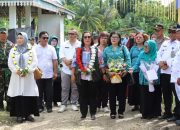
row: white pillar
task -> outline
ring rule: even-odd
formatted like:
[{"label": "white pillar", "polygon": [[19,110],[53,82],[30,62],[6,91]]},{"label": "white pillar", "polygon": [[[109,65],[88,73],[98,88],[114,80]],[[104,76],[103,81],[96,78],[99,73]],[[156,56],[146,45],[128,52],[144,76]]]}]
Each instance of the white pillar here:
[{"label": "white pillar", "polygon": [[64,43],[64,16],[60,16],[60,37],[59,35],[60,39],[60,44]]},{"label": "white pillar", "polygon": [[25,6],[25,25],[26,27],[30,27],[31,25],[31,6]]},{"label": "white pillar", "polygon": [[42,20],[41,19],[42,15],[42,11],[39,7],[38,9],[38,30],[37,31],[39,35],[40,31],[41,27],[42,29],[42,22],[41,24]]},{"label": "white pillar", "polygon": [[16,6],[10,6],[9,9],[9,29],[13,29],[16,28]]}]

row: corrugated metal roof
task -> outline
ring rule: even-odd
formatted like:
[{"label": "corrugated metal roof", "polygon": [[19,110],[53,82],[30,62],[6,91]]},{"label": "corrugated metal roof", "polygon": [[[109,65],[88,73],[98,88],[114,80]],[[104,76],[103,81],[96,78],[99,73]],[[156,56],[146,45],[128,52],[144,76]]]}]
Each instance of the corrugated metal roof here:
[{"label": "corrugated metal roof", "polygon": [[75,15],[76,14],[72,11],[65,8],[64,7],[64,6],[60,4],[60,3],[55,0],[1,0],[0,2],[0,6],[32,6],[47,10],[57,13],[61,13],[61,12],[65,13],[74,17]]}]

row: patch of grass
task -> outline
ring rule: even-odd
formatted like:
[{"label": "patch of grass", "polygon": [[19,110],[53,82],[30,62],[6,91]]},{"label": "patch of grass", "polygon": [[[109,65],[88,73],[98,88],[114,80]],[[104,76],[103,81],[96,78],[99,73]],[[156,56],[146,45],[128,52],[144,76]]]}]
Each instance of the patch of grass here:
[{"label": "patch of grass", "polygon": [[15,120],[14,119],[10,117],[8,112],[3,111],[1,112],[0,113],[0,126],[5,125],[12,126],[15,122]]}]

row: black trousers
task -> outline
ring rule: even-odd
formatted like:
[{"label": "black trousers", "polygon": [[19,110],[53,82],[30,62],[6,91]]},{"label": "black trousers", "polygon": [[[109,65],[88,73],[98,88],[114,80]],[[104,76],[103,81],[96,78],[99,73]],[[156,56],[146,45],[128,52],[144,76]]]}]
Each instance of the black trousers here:
[{"label": "black trousers", "polygon": [[117,114],[116,111],[116,99],[117,99],[119,103],[118,114],[119,114],[123,114],[125,110],[126,102],[126,88],[127,84],[126,82],[126,78],[123,78],[122,81],[123,81],[122,83],[114,84],[110,84],[109,91],[109,97],[110,107],[111,113],[109,114],[114,115],[116,115]]},{"label": "black trousers", "polygon": [[164,102],[165,108],[165,114],[170,115],[172,115],[172,110],[171,112],[173,100],[173,93],[175,97],[175,103],[174,114],[176,115],[180,115],[180,111],[179,113],[180,110],[177,110],[180,108],[178,108],[180,105],[180,103],[177,97],[175,89],[175,84],[170,82],[171,76],[172,75],[166,74],[161,74],[160,78],[162,91],[163,95]]},{"label": "black trousers", "polygon": [[97,90],[97,107],[100,108],[101,108],[102,105],[102,108],[107,107],[108,100],[108,96],[109,90],[108,91],[109,87],[109,84],[102,80],[99,81],[95,83]]},{"label": "black trousers", "polygon": [[153,92],[149,92],[149,86],[145,85],[141,85],[140,91],[141,95],[140,93],[141,97],[140,109],[142,116],[143,117],[152,117],[156,116],[156,117],[161,115],[161,90],[160,86],[156,85],[153,87],[155,87],[155,91]]},{"label": "black trousers", "polygon": [[88,104],[90,107],[90,113],[91,115],[95,115],[96,113],[97,104],[96,101],[96,87],[94,83],[94,82],[91,81],[81,80],[81,85],[79,87],[79,95],[80,107],[80,111],[82,115],[86,116],[88,111]]},{"label": "black trousers", "polygon": [[[4,99],[7,103],[7,107],[9,110],[10,104],[10,97],[8,96],[7,95],[8,88],[10,79],[10,74],[7,75],[5,70],[2,70],[2,68],[0,68],[0,109],[3,109],[4,108],[3,101]],[[6,69],[8,68],[3,68]]]},{"label": "black trousers", "polygon": [[39,99],[38,103],[39,109],[42,108],[40,109],[44,109],[44,105],[43,101],[47,102],[46,103],[46,105],[47,109],[51,109],[52,108],[53,94],[53,82],[52,78],[48,78],[50,79],[43,79],[37,80],[37,83],[39,91]]},{"label": "black trousers", "polygon": [[136,73],[133,73],[134,82],[136,83],[132,84],[134,85],[128,86],[128,101],[129,105],[140,105],[140,92],[139,77],[139,72],[134,72]]}]

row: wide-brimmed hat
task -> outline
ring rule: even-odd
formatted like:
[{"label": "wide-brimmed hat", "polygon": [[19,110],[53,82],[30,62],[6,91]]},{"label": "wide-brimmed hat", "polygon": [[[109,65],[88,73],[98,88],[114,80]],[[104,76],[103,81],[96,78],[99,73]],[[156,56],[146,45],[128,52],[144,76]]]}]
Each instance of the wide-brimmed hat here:
[{"label": "wide-brimmed hat", "polygon": [[176,33],[177,28],[175,24],[174,26],[170,26],[169,30],[168,28],[168,33]]},{"label": "wide-brimmed hat", "polygon": [[0,33],[3,34],[1,33],[6,34],[7,34],[7,32],[6,28],[0,28]]},{"label": "wide-brimmed hat", "polygon": [[161,24],[157,24],[154,26],[154,30],[158,31],[164,29],[164,26]]}]

